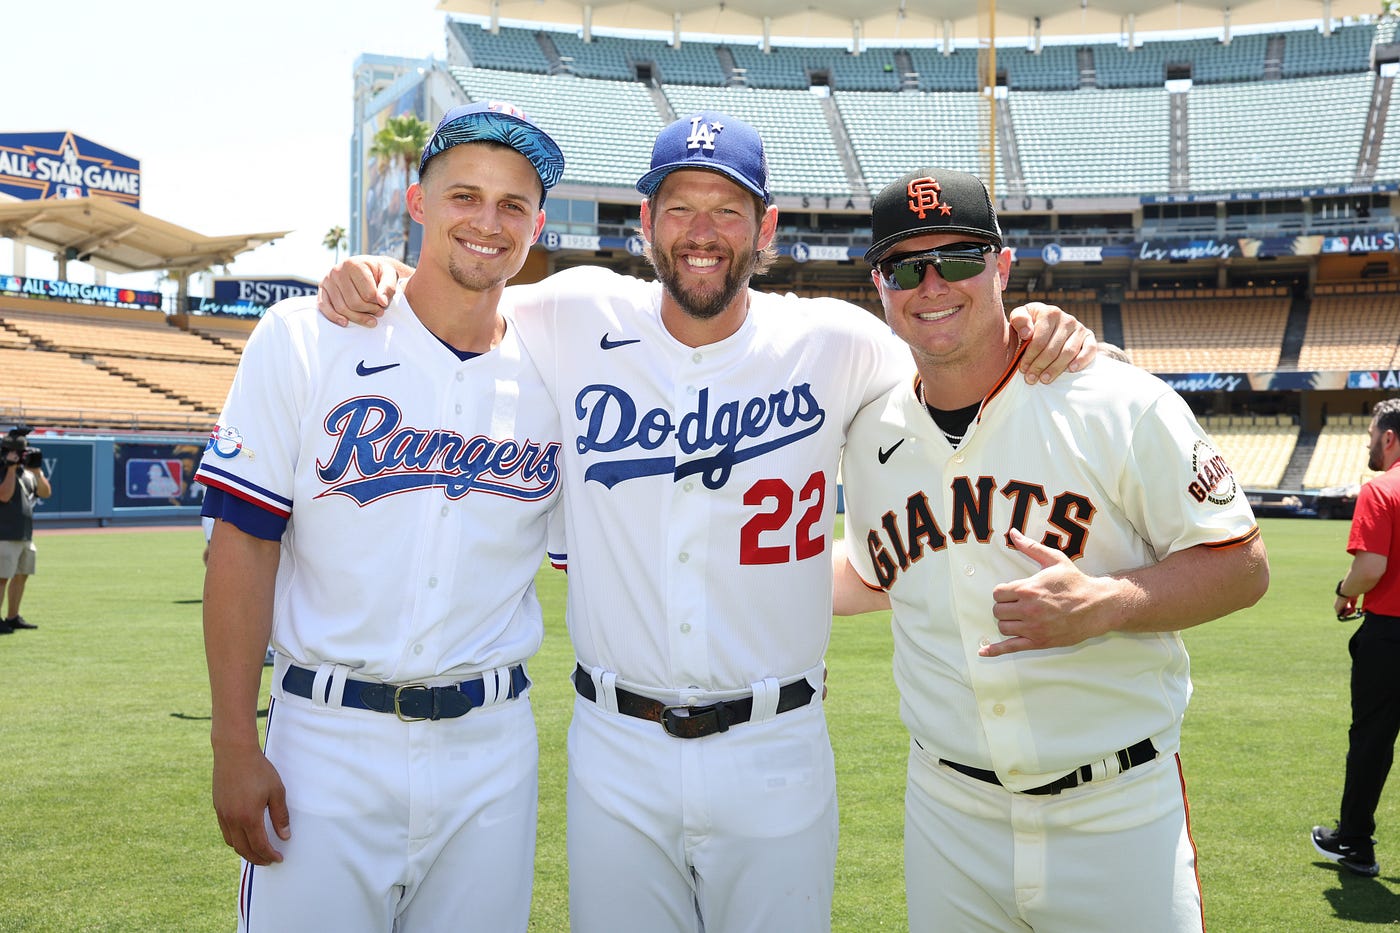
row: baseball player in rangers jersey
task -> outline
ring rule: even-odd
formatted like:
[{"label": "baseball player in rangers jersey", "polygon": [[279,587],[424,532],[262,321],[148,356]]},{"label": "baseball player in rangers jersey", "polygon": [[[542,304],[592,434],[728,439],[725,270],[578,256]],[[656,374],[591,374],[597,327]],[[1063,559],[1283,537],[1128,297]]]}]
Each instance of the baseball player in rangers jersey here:
[{"label": "baseball player in rangers jersey", "polygon": [[[568,834],[571,926],[582,933],[736,933],[829,930],[837,831],[834,766],[822,708],[823,659],[831,623],[831,564],[836,468],[845,432],[856,411],[910,373],[908,350],[873,316],[842,302],[761,293],[748,288],[750,276],[768,262],[777,225],[762,144],[754,128],[723,114],[702,111],[664,128],[655,142],[650,171],[641,179],[642,229],[659,282],[647,282],[586,266],[507,292],[520,330],[565,421],[564,468],[569,628],[577,657],[575,709],[569,736]],[[364,310],[368,265],[354,264],[324,284],[341,311]],[[1074,358],[1082,337],[1066,323],[1052,336],[1044,326],[1035,340],[1059,371]]]},{"label": "baseball player in rangers jersey", "polygon": [[855,418],[845,448],[847,554],[873,598],[863,606],[843,588],[836,608],[842,613],[892,602],[896,677],[911,741],[906,806],[906,877],[911,931],[1200,931],[1204,921],[1177,749],[1190,686],[1187,656],[1177,631],[1255,603],[1268,587],[1267,557],[1245,496],[1182,400],[1159,379],[1109,358],[1032,392],[1012,377],[1023,349],[1000,301],[1010,265],[993,208],[979,179],[944,169],[920,169],[891,183],[873,201],[873,246],[866,254],[891,327],[912,349],[919,376],[902,382]]},{"label": "baseball player in rangers jersey", "polygon": [[[239,900],[240,930],[437,931],[471,925],[495,931],[525,931],[530,907],[537,801],[537,747],[524,664],[540,645],[544,627],[533,585],[560,485],[558,416],[512,322],[497,311],[499,298],[542,229],[544,194],[562,174],[563,160],[553,141],[520,112],[494,102],[449,111],[423,152],[419,181],[406,193],[411,214],[424,226],[422,267],[374,330],[335,328],[317,314],[313,300],[293,299],[272,307],[253,333],[197,476],[209,488],[204,511],[219,519],[213,533],[205,593],[205,634],[213,701],[214,803],[224,838],[245,860]],[[265,751],[259,750],[256,713],[263,648],[270,635],[276,650]]]}]

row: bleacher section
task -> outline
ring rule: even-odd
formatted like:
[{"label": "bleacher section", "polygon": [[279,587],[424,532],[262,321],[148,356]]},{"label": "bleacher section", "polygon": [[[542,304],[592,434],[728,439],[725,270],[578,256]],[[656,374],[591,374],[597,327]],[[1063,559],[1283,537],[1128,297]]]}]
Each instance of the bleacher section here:
[{"label": "bleacher section", "polygon": [[533,76],[486,69],[452,67],[451,72],[471,100],[495,99],[508,100],[528,111],[558,143],[566,156],[565,183],[578,184],[625,185],[629,187],[648,169],[652,142],[664,123],[645,87],[637,82],[604,81],[579,78],[569,75]]},{"label": "bleacher section", "polygon": [[1400,365],[1400,292],[1357,293],[1357,286],[1330,288],[1331,294],[1322,294],[1323,285],[1313,300],[1303,344],[1299,354],[1298,367],[1304,370],[1326,370],[1389,369]]},{"label": "bleacher section", "polygon": [[959,47],[946,55],[938,50],[926,48],[908,49],[914,71],[918,76],[918,90],[926,92],[977,91],[977,50]]},{"label": "bleacher section", "polygon": [[721,65],[714,45],[702,43],[682,43],[681,49],[675,49],[667,42],[657,39],[650,39],[597,36],[587,43],[577,34],[549,33],[557,49],[570,71],[584,77],[618,80],[632,80],[636,78],[635,65],[649,63],[655,66],[654,76],[659,80],[668,83],[722,85],[728,77]]},{"label": "bleacher section", "polygon": [[997,47],[997,70],[1007,74],[1007,86],[1013,90],[1063,91],[1076,89],[1081,85],[1077,56],[1077,49],[1069,45],[1043,46],[1038,54],[1021,47]]},{"label": "bleacher section", "polygon": [[1225,457],[1238,481],[1246,488],[1278,488],[1298,439],[1298,428],[1291,416],[1214,415],[1201,417],[1199,421],[1215,442],[1218,450]]},{"label": "bleacher section", "polygon": [[1031,92],[1010,94],[1007,101],[1019,140],[1035,140],[1035,145],[1020,145],[1020,158],[1028,193],[1055,197],[1138,193],[1169,190],[1171,135],[1169,94],[1161,87],[1108,91],[1086,89],[1069,92]]},{"label": "bleacher section", "polygon": [[[478,25],[456,22],[452,29],[476,67],[451,66],[470,98],[503,97],[524,105],[559,140],[570,160],[565,182],[624,186],[641,172],[651,137],[668,116],[638,78],[637,65],[646,62],[677,115],[708,108],[728,109],[756,125],[768,141],[778,194],[845,195],[875,190],[903,169],[910,150],[928,154],[928,160],[985,174],[989,116],[977,88],[978,49],[865,45],[858,56],[841,47],[777,44],[767,53],[755,44],[684,41],[678,50],[666,40],[595,35],[587,44],[575,33],[502,28],[495,37]],[[1346,25],[1327,37],[1314,30],[1237,34],[1227,46],[1216,37],[1150,41],[1131,49],[1118,44],[1045,44],[1037,54],[1017,43],[997,47],[997,70],[1005,76],[1008,121],[999,132],[1012,134],[1022,179],[1014,194],[1051,198],[1306,188],[1355,183],[1374,79],[1372,45],[1393,39],[1394,23]],[[1163,87],[1169,71],[1193,79],[1184,99],[1185,173],[1172,178],[1172,98]],[[861,178],[848,178],[838,158],[842,134],[829,128],[821,101],[807,90],[821,73],[855,152]],[[1400,177],[1400,95],[1392,95],[1375,178]],[[996,183],[1013,176],[999,163]],[[551,66],[574,74],[546,77]],[[554,63],[541,45],[562,57]]]},{"label": "bleacher section", "polygon": [[[1157,298],[1148,293],[1129,292],[1121,307],[1125,349],[1130,350],[1134,364],[1154,372],[1243,371],[1271,371],[1277,369],[1290,302],[1284,289],[1226,289],[1191,295],[1190,290],[1172,293],[1173,298]],[[1256,297],[1262,292],[1275,292],[1267,297]]]},{"label": "bleacher section", "polygon": [[207,431],[223,404],[239,358],[237,350],[177,328],[161,314],[56,303],[9,300],[0,304],[0,363],[7,375],[6,387],[0,390],[0,418],[37,425],[122,430]]},{"label": "bleacher section", "polygon": [[1283,76],[1287,78],[1316,75],[1341,74],[1368,70],[1371,62],[1371,49],[1377,37],[1377,27],[1372,24],[1348,25],[1334,30],[1329,38],[1316,29],[1286,33],[1282,70]]},{"label": "bleacher section", "polygon": [[985,99],[976,93],[906,94],[884,94],[872,92],[849,92],[835,95],[833,99],[850,139],[857,161],[871,191],[876,191],[910,169],[907,153],[918,152],[925,163],[985,175],[986,104]]},{"label": "bleacher section", "polygon": [[1346,414],[1330,416],[1319,436],[1316,447],[1303,480],[1304,488],[1324,488],[1364,482],[1377,474],[1367,468],[1369,453],[1366,434],[1371,418],[1366,415]]},{"label": "bleacher section", "polygon": [[[502,26],[496,36],[478,25],[459,21],[452,21],[450,27],[476,67],[528,73],[546,74],[550,66],[532,30]],[[559,34],[549,33],[557,38]]]},{"label": "bleacher section", "polygon": [[[730,87],[668,86],[663,89],[676,114],[686,114],[705,109],[720,110],[759,127],[762,133],[770,170],[770,186],[775,194],[849,195],[851,186],[830,138],[820,99],[810,94],[759,88]],[[654,129],[641,152],[649,156]],[[828,145],[814,146],[813,140],[827,139]]]},{"label": "bleacher section", "polygon": [[1191,189],[1195,190],[1268,190],[1294,186],[1303,188],[1352,183],[1365,126],[1373,78],[1369,73],[1280,81],[1194,87],[1189,93],[1190,116],[1189,149]]},{"label": "bleacher section", "polygon": [[729,44],[728,48],[750,87],[785,89],[806,89],[811,85],[810,74],[814,72],[827,73],[830,85],[838,89],[894,91],[900,88],[902,77],[895,65],[894,50],[887,47],[866,48],[859,56],[838,48],[805,48],[775,47],[768,54],[755,46]]}]

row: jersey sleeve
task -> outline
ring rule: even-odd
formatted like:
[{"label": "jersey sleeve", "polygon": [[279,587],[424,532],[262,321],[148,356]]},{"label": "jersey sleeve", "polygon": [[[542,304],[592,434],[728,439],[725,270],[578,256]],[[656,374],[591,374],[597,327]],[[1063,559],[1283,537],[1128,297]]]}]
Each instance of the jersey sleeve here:
[{"label": "jersey sleeve", "polygon": [[266,313],[253,332],[243,353],[223,410],[206,447],[196,478],[207,486],[246,501],[285,519],[291,514],[295,471],[302,435],[301,415],[305,402],[308,378],[307,354],[293,337],[285,316],[276,305]]},{"label": "jersey sleeve", "polygon": [[1140,411],[1131,429],[1128,451],[1119,478],[1120,499],[1126,515],[1161,560],[1172,553],[1200,545],[1223,547],[1245,541],[1257,533],[1257,525],[1244,491],[1223,456],[1216,449],[1181,397],[1168,389]]}]

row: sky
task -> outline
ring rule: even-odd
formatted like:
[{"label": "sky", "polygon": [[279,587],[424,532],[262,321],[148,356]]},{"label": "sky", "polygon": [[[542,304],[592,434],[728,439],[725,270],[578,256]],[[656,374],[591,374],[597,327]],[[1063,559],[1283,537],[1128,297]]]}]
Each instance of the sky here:
[{"label": "sky", "polygon": [[[290,236],[242,255],[229,268],[230,274],[321,277],[335,258],[321,243],[331,226],[349,226],[349,149],[353,118],[353,63],[361,53],[443,59],[445,14],[435,10],[436,0],[237,0],[220,4],[170,0],[4,0],[5,50],[0,56],[0,132],[69,131],[141,161],[141,211],[208,236],[291,230]],[[58,270],[43,251],[29,249],[25,258],[27,275],[55,279]],[[108,283],[140,288],[154,287],[155,275],[109,276]],[[0,275],[15,272],[12,241],[0,240]],[[94,282],[91,267],[70,262],[68,280]]]}]

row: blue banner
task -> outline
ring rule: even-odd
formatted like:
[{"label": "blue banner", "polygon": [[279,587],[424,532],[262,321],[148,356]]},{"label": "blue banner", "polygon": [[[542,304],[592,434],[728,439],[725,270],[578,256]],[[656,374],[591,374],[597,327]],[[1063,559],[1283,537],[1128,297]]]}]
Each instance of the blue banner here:
[{"label": "blue banner", "polygon": [[260,316],[267,308],[284,299],[306,295],[316,295],[319,284],[308,279],[292,277],[218,277],[213,280],[213,294],[211,298],[191,299],[191,310],[197,313],[243,316]]},{"label": "blue banner", "polygon": [[23,276],[0,275],[0,293],[17,296],[45,298],[94,303],[160,309],[163,304],[163,297],[159,292],[129,289],[114,286],[41,279]]},{"label": "blue banner", "polygon": [[62,198],[107,197],[139,209],[141,189],[140,161],[69,132],[47,132],[43,133],[0,133],[0,192],[21,200],[36,200]]}]

